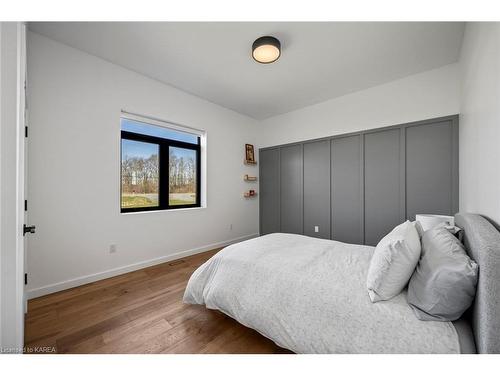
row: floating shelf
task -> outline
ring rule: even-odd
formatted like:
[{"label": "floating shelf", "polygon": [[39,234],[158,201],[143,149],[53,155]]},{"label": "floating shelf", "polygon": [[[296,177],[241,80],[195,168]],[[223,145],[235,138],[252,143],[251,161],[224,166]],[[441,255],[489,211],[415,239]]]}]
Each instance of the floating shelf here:
[{"label": "floating shelf", "polygon": [[247,165],[257,165],[257,162],[255,161],[251,162],[253,161],[249,161],[245,159],[244,160],[244,164]]},{"label": "floating shelf", "polygon": [[244,181],[247,181],[252,182],[257,181],[257,177],[255,176],[244,175]]},{"label": "floating shelf", "polygon": [[244,192],[244,197],[247,198],[255,198],[257,196],[257,192],[256,192],[252,195],[251,196],[249,192]]}]

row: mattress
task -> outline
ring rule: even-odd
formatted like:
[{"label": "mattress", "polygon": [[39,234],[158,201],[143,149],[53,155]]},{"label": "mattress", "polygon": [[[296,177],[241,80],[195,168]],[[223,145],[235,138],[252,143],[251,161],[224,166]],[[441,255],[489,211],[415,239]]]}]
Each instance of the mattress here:
[{"label": "mattress", "polygon": [[460,353],[460,343],[457,331],[451,322],[420,321],[415,316],[406,300],[406,291],[388,301],[372,303],[369,298],[366,286],[366,277],[374,247],[355,245],[292,234],[275,233],[239,243],[225,248],[197,269],[190,278],[184,297],[185,303],[202,304],[211,309],[217,309],[274,341],[278,345],[298,353]]}]

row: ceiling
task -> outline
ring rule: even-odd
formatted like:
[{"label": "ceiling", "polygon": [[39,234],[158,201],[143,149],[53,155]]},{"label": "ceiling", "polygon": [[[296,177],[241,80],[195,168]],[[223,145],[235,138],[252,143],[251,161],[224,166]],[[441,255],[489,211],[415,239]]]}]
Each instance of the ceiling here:
[{"label": "ceiling", "polygon": [[[63,43],[168,84],[217,104],[257,119],[264,119],[326,100],[458,61],[464,28],[464,23],[443,22],[393,23],[386,22],[314,23],[303,22],[269,23],[265,22],[243,23],[204,22],[198,23],[156,22],[93,22],[83,23],[61,22],[47,23],[29,23],[31,30]],[[258,64],[251,57],[251,43],[263,34],[278,37],[282,44],[282,56],[277,62],[267,65]]]}]

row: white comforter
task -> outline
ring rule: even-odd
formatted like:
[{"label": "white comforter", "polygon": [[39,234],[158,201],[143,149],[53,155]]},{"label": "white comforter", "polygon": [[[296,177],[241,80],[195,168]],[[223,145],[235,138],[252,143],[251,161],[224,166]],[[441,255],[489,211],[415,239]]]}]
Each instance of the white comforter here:
[{"label": "white comforter", "polygon": [[220,310],[246,326],[251,327],[272,340],[278,345],[298,353],[460,353],[457,331],[450,322],[425,322],[417,320],[406,300],[406,291],[388,301],[371,303],[366,289],[366,275],[374,247],[354,245],[334,241],[317,239],[298,235],[277,233],[260,237],[226,247],[197,269],[190,278],[184,297],[184,302],[192,304],[205,304],[207,308]]}]

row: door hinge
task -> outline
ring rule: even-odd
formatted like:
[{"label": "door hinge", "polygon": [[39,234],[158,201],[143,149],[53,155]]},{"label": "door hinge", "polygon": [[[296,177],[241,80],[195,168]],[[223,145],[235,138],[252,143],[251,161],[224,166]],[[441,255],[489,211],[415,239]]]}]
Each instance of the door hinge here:
[{"label": "door hinge", "polygon": [[23,226],[23,236],[27,234],[28,233],[32,233],[33,235],[36,231],[36,227],[34,225],[30,226],[27,226],[25,223]]},{"label": "door hinge", "polygon": [[26,199],[24,202],[24,211],[27,211],[28,209],[28,202]]},{"label": "door hinge", "polygon": [[27,139],[28,135],[28,126],[25,126],[25,136]]},{"label": "door hinge", "polygon": [[24,284],[27,285],[28,283],[28,275],[26,272],[24,275]]}]

